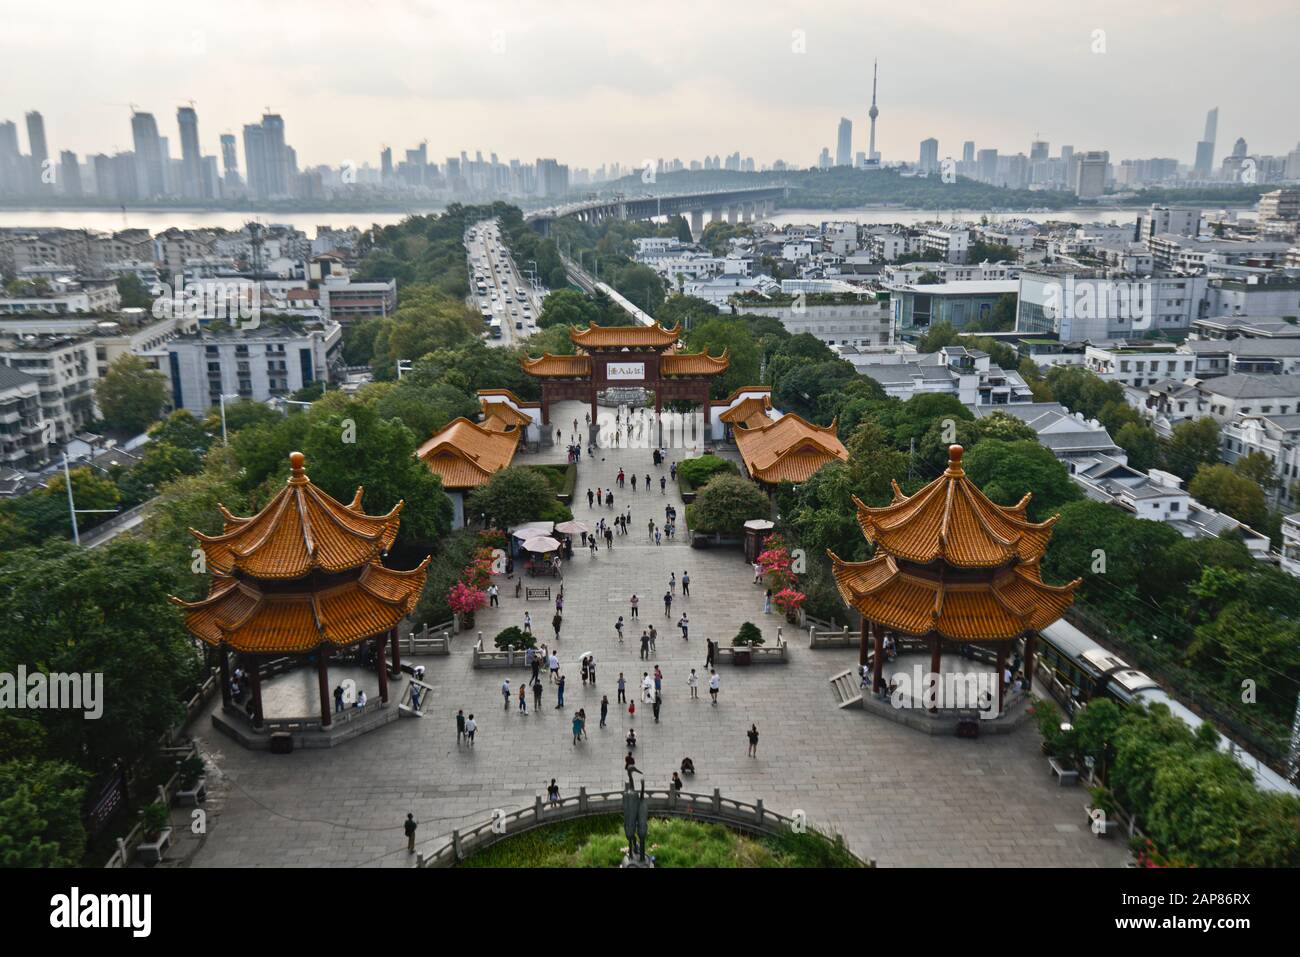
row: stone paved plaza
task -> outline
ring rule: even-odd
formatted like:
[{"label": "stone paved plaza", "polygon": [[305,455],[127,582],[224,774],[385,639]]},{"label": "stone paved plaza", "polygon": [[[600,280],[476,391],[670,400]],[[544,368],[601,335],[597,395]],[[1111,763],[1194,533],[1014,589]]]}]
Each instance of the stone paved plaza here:
[{"label": "stone paved plaza", "polygon": [[[620,787],[627,727],[638,730],[637,762],[649,784],[664,787],[685,754],[693,758],[699,772],[687,789],[763,802],[777,811],[805,810],[811,825],[844,835],[854,852],[885,866],[1121,866],[1128,857],[1124,841],[1097,839],[1087,828],[1083,787],[1056,787],[1030,723],[1013,733],[970,740],[925,735],[855,709],[838,710],[826,679],[857,662],[854,650],[810,650],[804,634],[785,632],[791,645],[788,665],[722,666],[720,704],[711,708],[703,680],[699,700],[689,700],[686,679],[691,667],[703,671],[705,636],[726,645],[746,619],[758,624],[771,644],[785,619],[763,613],[762,591],[738,550],[692,550],[682,537],[658,547],[647,541],[646,521],[662,522],[665,503],[677,505],[680,528],[685,511],[672,482],[661,496],[649,450],[597,450],[595,462],[581,462],[574,511],[579,520],[632,508],[632,533],[593,559],[582,550],[565,569],[564,624],[558,648],[567,683],[565,708],[556,710],[555,687],[548,684],[540,712],[519,715],[515,700],[503,711],[500,685],[507,673],[515,690],[526,670],[471,668],[472,632],[456,637],[450,657],[423,657],[427,682],[438,689],[423,719],[407,718],[334,749],[300,751],[284,756],[245,751],[214,730],[205,713],[192,728],[214,766],[208,837],[190,859],[191,866],[412,866],[400,828],[408,810],[419,820],[418,843],[432,842],[455,827],[482,822],[496,808],[528,807],[554,776],[563,794]],[[514,598],[513,582],[501,582],[501,608],[480,611],[476,627],[487,639],[531,610],[537,634],[549,642],[553,605]],[[624,672],[632,699],[641,675],[658,663],[665,674],[661,723],[639,704],[634,720],[615,704],[615,678]],[[619,466],[654,477],[654,491],[615,492],[615,510],[588,510],[586,488],[613,485]],[[639,660],[639,630],[628,616],[631,593],[641,598],[641,622],[658,627],[657,651],[648,666]],[[479,725],[476,748],[457,747],[454,720],[458,707],[474,713]],[[670,573],[690,572],[691,596],[676,595],[672,617],[665,617],[662,600]],[[597,657],[599,687],[582,687],[577,656],[590,651]],[[569,721],[578,706],[587,711],[589,739],[574,747]],[[552,412],[555,422],[582,421],[584,405],[566,402]],[[755,722],[761,735],[757,759],[748,757],[745,731]],[[608,728],[597,727],[602,692],[612,701]],[[684,642],[675,624],[683,609],[690,617],[690,639]],[[522,462],[563,461],[563,451],[551,449]],[[619,645],[613,625],[624,615],[626,640]],[[312,694],[314,675],[298,682]],[[375,695],[373,674],[362,686]]]}]

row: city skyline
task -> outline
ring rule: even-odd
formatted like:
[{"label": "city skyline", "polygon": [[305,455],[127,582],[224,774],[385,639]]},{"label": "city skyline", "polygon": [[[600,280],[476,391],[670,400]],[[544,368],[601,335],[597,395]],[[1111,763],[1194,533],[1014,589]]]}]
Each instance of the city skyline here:
[{"label": "city skyline", "polygon": [[[1005,16],[984,14],[979,21],[999,24],[982,35],[960,8],[873,12],[871,22],[845,22],[843,3],[795,14],[760,4],[743,25],[714,12],[673,4],[619,9],[625,30],[606,32],[575,5],[560,3],[548,14],[489,4],[470,11],[439,3],[378,3],[365,20],[340,16],[350,8],[326,2],[340,18],[295,16],[307,7],[290,2],[269,10],[236,2],[218,20],[190,11],[163,10],[152,0],[129,0],[110,9],[70,3],[86,30],[55,30],[49,13],[30,6],[10,12],[9,32],[0,42],[14,80],[0,96],[0,119],[42,113],[50,156],[69,149],[83,156],[131,149],[131,108],[156,115],[176,157],[181,153],[174,111],[192,104],[201,115],[199,147],[204,155],[218,155],[221,134],[237,133],[263,111],[283,116],[301,166],[377,163],[384,144],[400,151],[427,139],[430,158],[481,150],[528,161],[550,155],[573,167],[741,152],[768,166],[776,159],[811,167],[842,116],[867,132],[873,58],[882,58],[877,149],[886,163],[912,159],[921,139],[937,138],[940,157],[958,156],[964,140],[1005,152],[1025,151],[1034,138],[1109,151],[1112,157],[1171,157],[1190,166],[1207,108],[1221,107],[1216,165],[1238,136],[1262,153],[1287,153],[1300,137],[1300,109],[1278,97],[1260,96],[1237,65],[1289,56],[1286,25],[1300,16],[1280,3],[1259,3],[1209,33],[1195,29],[1195,16],[1174,20],[1112,4],[1080,14],[1044,13],[1019,0],[1001,3]],[[319,45],[337,42],[388,51],[364,61],[319,57]],[[142,85],[136,63],[120,49],[148,50],[154,76],[167,77],[167,87]],[[925,36],[926,58],[892,55]],[[61,56],[81,66],[66,77],[49,65]],[[1183,63],[1221,62],[1222,68],[1189,75]],[[644,44],[651,20],[662,41]],[[977,82],[971,82],[972,55],[979,57]],[[86,70],[97,77],[87,96]],[[1000,97],[1016,109],[997,109]]]}]

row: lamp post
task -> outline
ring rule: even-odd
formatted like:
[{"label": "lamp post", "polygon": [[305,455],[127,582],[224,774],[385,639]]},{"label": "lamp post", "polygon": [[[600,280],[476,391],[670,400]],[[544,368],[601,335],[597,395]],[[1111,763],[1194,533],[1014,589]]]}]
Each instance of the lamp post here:
[{"label": "lamp post", "polygon": [[228,445],[228,439],[226,419],[225,402],[226,398],[238,398],[238,394],[223,394],[219,394],[219,400],[222,429],[223,445]]},{"label": "lamp post", "polygon": [[68,459],[65,451],[62,455],[62,461],[68,500],[69,510],[74,544],[80,546],[79,529],[77,519],[77,514],[106,513],[117,513],[120,509],[76,509]]}]

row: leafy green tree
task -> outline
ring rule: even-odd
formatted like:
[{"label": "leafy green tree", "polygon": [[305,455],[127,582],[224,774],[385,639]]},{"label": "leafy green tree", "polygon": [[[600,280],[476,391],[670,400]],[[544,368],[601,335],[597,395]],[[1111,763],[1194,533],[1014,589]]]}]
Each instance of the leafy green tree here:
[{"label": "leafy green tree", "polygon": [[1082,494],[1064,467],[1047,448],[1030,439],[1008,442],[991,439],[978,443],[963,459],[966,473],[995,503],[1012,506],[1027,493],[1034,493],[1027,511],[1033,521],[1042,521],[1056,513],[1062,505],[1080,498]]},{"label": "leafy green tree", "polygon": [[751,520],[768,518],[771,511],[771,503],[757,484],[738,476],[720,475],[712,479],[699,493],[690,509],[690,517],[693,530],[708,534],[716,533],[725,535],[738,536],[742,534],[744,523]]},{"label": "leafy green tree", "polygon": [[117,289],[121,299],[121,308],[141,308],[148,309],[152,307],[154,298],[147,285],[134,274],[128,274],[119,278],[116,283]]},{"label": "leafy green tree", "polygon": [[1220,457],[1220,426],[1211,416],[1182,422],[1174,426],[1170,440],[1165,451],[1165,462],[1168,469],[1185,480],[1190,480],[1202,465],[1219,463]]},{"label": "leafy green tree", "polygon": [[405,377],[399,383],[375,383],[362,390],[361,397],[366,401],[374,401],[376,411],[382,419],[399,418],[415,435],[422,442],[457,417],[465,417],[475,421],[480,406],[471,396],[449,384],[422,385]]},{"label": "leafy green tree", "polygon": [[1266,491],[1276,488],[1279,483],[1272,459],[1264,453],[1256,451],[1252,451],[1238,458],[1232,465],[1234,471]]},{"label": "leafy green tree", "polygon": [[[348,503],[359,485],[366,489],[362,504],[368,514],[384,514],[400,501],[404,502],[398,540],[413,557],[421,557],[451,528],[452,506],[439,481],[415,455],[417,441],[410,429],[396,419],[381,419],[373,407],[354,399],[346,404],[344,411],[310,415],[301,450],[306,456],[307,472],[316,484],[337,499]],[[283,474],[289,473],[286,461]]]},{"label": "leafy green tree", "polygon": [[[68,507],[67,488],[64,475],[61,471],[52,475],[45,488],[35,490],[19,498],[13,506],[13,516],[21,526],[29,530],[33,541],[37,541],[52,536],[72,539],[72,530]],[[79,510],[111,510],[120,506],[121,492],[111,480],[87,467],[83,466],[70,470],[75,504]],[[83,531],[107,519],[108,514],[78,515],[78,527]]]},{"label": "leafy green tree", "polygon": [[654,317],[665,299],[665,287],[662,279],[651,267],[641,264],[631,264],[616,272],[613,284],[615,289],[635,305]]},{"label": "leafy green tree", "polygon": [[655,315],[658,321],[668,329],[678,324],[688,333],[700,324],[719,316],[719,310],[709,301],[698,297],[679,294],[672,294],[663,304]]},{"label": "leafy green tree", "polygon": [[488,522],[503,528],[510,528],[529,521],[544,520],[543,511],[549,503],[555,501],[555,495],[546,479],[540,473],[525,467],[513,466],[496,472],[489,481],[472,492],[467,501],[467,512],[475,516],[484,515]]},{"label": "leafy green tree", "polygon": [[1187,487],[1191,495],[1209,507],[1225,513],[1249,526],[1256,527],[1264,523],[1268,511],[1263,489],[1255,482],[1225,464],[1202,464]]},{"label": "leafy green tree", "polygon": [[1109,503],[1078,499],[1062,505],[1042,567],[1045,580],[1062,583],[1081,576],[1084,580],[1076,596],[1091,602],[1104,603],[1129,593],[1151,600],[1162,598],[1169,583],[1148,573],[1151,568],[1160,566],[1164,558],[1182,538],[1177,530],[1162,522],[1135,519]]},{"label": "leafy green tree", "polygon": [[178,569],[159,562],[147,543],[124,535],[95,550],[78,549],[70,543],[53,542],[0,555],[0,594],[5,596],[6,615],[0,617],[0,672],[15,673],[18,664],[37,665],[51,673],[103,674],[103,720],[86,720],[80,711],[49,709],[39,712],[51,757],[66,759],[95,774],[121,759],[129,764],[153,754],[159,737],[182,717],[184,694],[195,689],[200,659],[183,629],[181,611],[167,600],[178,581]]},{"label": "leafy green tree", "polygon": [[1098,418],[1108,402],[1121,403],[1125,402],[1123,387],[1117,382],[1103,380],[1094,373],[1080,366],[1061,366],[1050,367],[1045,378],[1055,399],[1073,412],[1080,413],[1086,418]]},{"label": "leafy green tree", "polygon": [[37,868],[74,867],[80,864],[86,840],[81,814],[88,774],[65,762],[16,760],[0,763],[0,868]]},{"label": "leafy green tree", "polygon": [[745,325],[732,319],[718,317],[705,320],[697,324],[687,336],[687,345],[690,350],[705,352],[718,357],[726,350],[729,363],[726,371],[720,375],[714,376],[710,387],[712,398],[724,398],[743,386],[757,384],[759,379],[760,359],[758,348]]},{"label": "leafy green tree", "polygon": [[1133,468],[1143,472],[1159,467],[1162,452],[1159,438],[1151,427],[1143,423],[1129,422],[1121,427],[1115,435],[1115,442],[1126,451],[1128,464]]},{"label": "leafy green tree", "polygon": [[906,477],[908,463],[906,455],[892,447],[883,428],[872,420],[859,425],[845,443],[849,456],[847,471],[855,495],[866,504],[876,506],[887,504],[892,500],[892,481],[900,481]]},{"label": "leafy green tree", "polygon": [[[150,442],[166,443],[180,449],[191,450],[198,453],[205,453],[212,444],[213,436],[193,414],[183,408],[173,412],[160,422],[149,429]],[[237,406],[233,405],[228,408],[228,413]]]},{"label": "leafy green tree", "polygon": [[167,389],[165,377],[149,368],[141,357],[130,354],[119,357],[110,365],[105,375],[99,379],[95,387],[96,399],[105,420],[112,427],[133,432],[140,432],[157,419],[167,400]]},{"label": "leafy green tree", "polygon": [[575,289],[559,289],[550,293],[545,299],[537,324],[539,328],[544,329],[556,326],[568,327],[572,326],[585,327],[600,319],[600,311],[593,301],[580,291]]}]

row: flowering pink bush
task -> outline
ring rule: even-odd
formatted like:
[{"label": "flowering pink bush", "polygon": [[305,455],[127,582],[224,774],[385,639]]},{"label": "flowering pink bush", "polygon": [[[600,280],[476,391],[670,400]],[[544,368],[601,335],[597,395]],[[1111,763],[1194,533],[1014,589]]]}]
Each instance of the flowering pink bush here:
[{"label": "flowering pink bush", "polygon": [[786,614],[791,614],[799,609],[806,600],[806,594],[791,587],[786,587],[773,596],[773,603]]},{"label": "flowering pink bush", "polygon": [[453,585],[448,593],[448,603],[453,612],[460,615],[472,614],[487,605],[487,598],[484,592],[461,580]]}]

